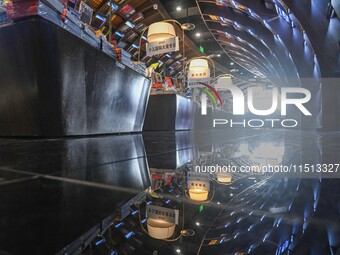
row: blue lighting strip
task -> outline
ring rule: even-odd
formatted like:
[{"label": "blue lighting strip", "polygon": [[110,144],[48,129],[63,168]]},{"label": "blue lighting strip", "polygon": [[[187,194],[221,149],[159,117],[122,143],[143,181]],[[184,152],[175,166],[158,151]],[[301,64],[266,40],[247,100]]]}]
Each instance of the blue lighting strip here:
[{"label": "blue lighting strip", "polygon": [[95,243],[96,246],[98,246],[103,243],[106,242],[105,238],[104,238],[100,240]]},{"label": "blue lighting strip", "polygon": [[122,222],[115,225],[116,230],[117,229],[125,224]]},{"label": "blue lighting strip", "polygon": [[124,236],[126,237],[124,238],[128,239],[132,237],[135,233],[132,231],[130,232]]},{"label": "blue lighting strip", "polygon": [[[116,4],[112,3],[111,2],[111,7],[113,10],[117,10],[118,8],[118,6]],[[110,4],[108,1],[107,5],[110,6]]]},{"label": "blue lighting strip", "polygon": [[104,22],[106,21],[106,18],[101,16],[102,15],[98,15],[98,13],[95,17],[100,20]]},{"label": "blue lighting strip", "polygon": [[121,37],[124,37],[124,34],[120,33],[122,32],[116,31],[115,34]]},{"label": "blue lighting strip", "polygon": [[135,26],[132,22],[128,21],[126,21],[125,24],[131,28],[134,28]]}]

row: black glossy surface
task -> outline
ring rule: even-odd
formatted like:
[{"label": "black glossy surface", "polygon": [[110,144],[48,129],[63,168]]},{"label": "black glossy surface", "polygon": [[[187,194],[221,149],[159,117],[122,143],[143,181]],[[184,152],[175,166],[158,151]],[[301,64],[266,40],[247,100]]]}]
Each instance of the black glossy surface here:
[{"label": "black glossy surface", "polygon": [[144,135],[144,139],[145,143],[146,151],[148,155],[148,162],[150,168],[162,169],[176,169],[186,164],[190,161],[198,157],[198,151],[196,145],[195,136],[189,131],[179,131],[177,132],[166,132],[148,133]]},{"label": "black glossy surface", "polygon": [[2,230],[0,236],[1,249],[5,250],[13,254],[53,254],[67,245],[95,226],[99,227],[100,222],[114,212],[116,208],[116,204],[123,199],[128,199],[131,194],[120,192],[119,194],[111,190],[104,190],[93,187],[66,182],[39,178],[1,186],[1,211],[0,209],[1,218],[0,222]]},{"label": "black glossy surface", "polygon": [[[119,136],[70,139],[32,140],[1,140],[0,173],[0,215],[0,228],[7,231],[1,231],[0,238],[0,250],[6,250],[14,254],[25,254],[28,250],[30,254],[53,254],[60,250],[94,227],[99,229],[101,221],[115,213],[121,203],[126,202],[150,186],[150,180],[142,135],[132,135],[130,136]],[[21,245],[15,245],[19,240]]]},{"label": "black glossy surface", "polygon": [[116,66],[115,60],[64,29],[42,18],[37,17],[22,21],[0,29],[0,50],[1,60],[0,67],[1,71],[0,80],[1,107],[0,114],[0,136],[61,136],[116,133],[137,132],[142,130],[150,87],[150,81],[130,68],[122,69]]},{"label": "black glossy surface", "polygon": [[149,99],[143,130],[146,131],[163,131],[186,130],[190,130],[194,128],[195,114],[198,108],[197,103],[189,99],[179,95],[173,94],[161,94],[159,95],[151,95]]},{"label": "black glossy surface", "polygon": [[[0,153],[0,249],[14,254],[54,254],[88,233],[99,233],[101,222],[106,218],[115,214],[120,205],[149,187],[151,174],[159,171],[174,172],[176,168],[190,161],[193,165],[198,164],[226,163],[232,160],[244,160],[238,162],[262,162],[274,159],[283,164],[298,164],[337,163],[340,155],[339,134],[296,131],[268,130],[234,130],[213,131],[144,133],[143,135],[110,136],[70,139],[33,140],[29,139],[0,139]],[[151,254],[157,249],[158,254],[171,255],[176,254],[176,249],[181,249],[182,254],[195,255],[202,244],[199,254],[230,254],[247,250],[254,244],[251,254],[275,254],[276,250],[293,232],[295,236],[292,245],[292,254],[331,254],[324,251],[331,245],[336,252],[340,244],[338,219],[340,214],[339,184],[338,173],[331,175],[322,175],[333,179],[319,179],[321,175],[292,175],[287,178],[279,174],[274,176],[266,175],[239,179],[229,186],[213,184],[214,196],[211,202],[205,205],[202,213],[198,212],[200,205],[185,198],[178,197],[171,191],[174,187],[166,188],[160,193],[164,200],[184,201],[185,219],[185,227],[195,229],[196,235],[191,238],[184,238],[172,243],[154,240],[141,231],[138,221],[138,214],[129,216],[125,224],[124,230],[113,230],[113,236],[122,235],[118,245],[114,245],[107,241],[105,245],[128,253],[117,253],[138,255]],[[100,250],[100,246],[86,246],[83,254],[109,254]],[[124,238],[128,229],[136,234],[131,238]],[[213,239],[218,241],[216,245],[206,245]],[[135,247],[131,252],[127,252],[127,247],[131,245]],[[247,229],[255,223],[253,231]],[[261,242],[266,234],[267,241]],[[220,245],[221,237],[226,237]],[[309,223],[304,225],[304,219]],[[137,244],[143,242],[143,247]],[[281,209],[281,213],[274,212]]]}]

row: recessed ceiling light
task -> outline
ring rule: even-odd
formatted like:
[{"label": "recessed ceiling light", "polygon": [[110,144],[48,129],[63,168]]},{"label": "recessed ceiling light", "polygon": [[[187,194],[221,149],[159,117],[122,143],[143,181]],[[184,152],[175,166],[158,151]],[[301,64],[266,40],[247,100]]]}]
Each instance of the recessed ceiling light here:
[{"label": "recessed ceiling light", "polygon": [[181,11],[182,10],[181,6],[177,6],[176,10],[179,11]]},{"label": "recessed ceiling light", "polygon": [[182,251],[180,249],[176,249],[176,252],[179,253]]},{"label": "recessed ceiling light", "polygon": [[258,76],[254,76],[255,80],[257,77]]},{"label": "recessed ceiling light", "polygon": [[195,223],[197,224],[195,225],[200,226],[200,223],[198,222]]},{"label": "recessed ceiling light", "polygon": [[243,75],[243,72],[239,73],[242,75]]},{"label": "recessed ceiling light", "polygon": [[201,35],[202,34],[198,32],[197,34],[196,32],[196,37],[200,37]]},{"label": "recessed ceiling light", "polygon": [[217,57],[221,57],[221,54],[218,54]]},{"label": "recessed ceiling light", "polygon": [[232,62],[229,64],[233,66],[235,64]]},{"label": "recessed ceiling light", "polygon": [[185,24],[181,24],[183,25],[181,26],[183,30],[187,30],[187,31],[195,29],[195,25],[192,23],[183,23]]}]

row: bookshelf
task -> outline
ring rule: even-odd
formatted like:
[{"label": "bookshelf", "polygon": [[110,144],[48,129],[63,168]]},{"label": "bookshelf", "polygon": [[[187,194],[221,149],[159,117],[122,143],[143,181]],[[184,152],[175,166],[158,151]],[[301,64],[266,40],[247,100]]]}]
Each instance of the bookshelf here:
[{"label": "bookshelf", "polygon": [[[112,40],[116,40],[117,46],[131,55],[131,61],[137,61],[138,55],[139,39],[141,36],[143,30],[147,27],[143,22],[145,19],[144,14],[147,8],[144,7],[150,6],[147,0],[112,0],[111,4],[112,10],[111,14],[112,30]],[[142,37],[141,52],[141,61],[144,62],[147,67],[156,62],[160,63],[156,71],[162,73],[166,70],[167,76],[175,77],[182,71],[182,64],[178,61],[182,56],[178,51],[171,54],[163,54],[151,57],[147,56],[145,51],[146,35]],[[104,35],[108,36],[109,32],[110,14],[110,1],[106,0],[84,0],[85,3],[94,9],[91,27],[95,30],[100,30]],[[147,15],[147,24],[153,20]],[[164,66],[165,64],[167,68],[165,70]],[[79,0],[78,5],[80,4],[81,0]]]}]

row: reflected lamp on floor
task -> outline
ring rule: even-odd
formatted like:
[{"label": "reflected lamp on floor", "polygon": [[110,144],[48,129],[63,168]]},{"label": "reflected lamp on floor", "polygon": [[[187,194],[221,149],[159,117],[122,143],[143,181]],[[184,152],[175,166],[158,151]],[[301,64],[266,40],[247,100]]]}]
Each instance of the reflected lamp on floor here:
[{"label": "reflected lamp on floor", "polygon": [[175,224],[164,220],[152,219],[149,218],[147,221],[147,227],[149,236],[156,239],[167,239],[173,236],[175,229]]},{"label": "reflected lamp on floor", "polygon": [[147,228],[149,236],[156,239],[168,239],[174,235],[175,228],[178,223],[179,217],[179,210],[172,209],[153,205],[147,205],[146,210],[147,224]]},{"label": "reflected lamp on floor", "polygon": [[208,200],[209,193],[210,189],[210,177],[209,173],[188,172],[188,176],[187,185],[190,199],[197,202],[202,202]]},{"label": "reflected lamp on floor", "polygon": [[232,178],[233,174],[231,173],[217,173],[216,178],[217,176],[217,182],[223,184],[231,184],[232,182]]}]

